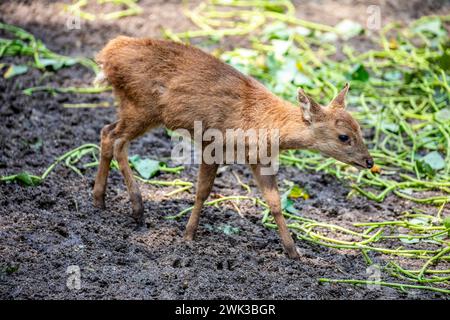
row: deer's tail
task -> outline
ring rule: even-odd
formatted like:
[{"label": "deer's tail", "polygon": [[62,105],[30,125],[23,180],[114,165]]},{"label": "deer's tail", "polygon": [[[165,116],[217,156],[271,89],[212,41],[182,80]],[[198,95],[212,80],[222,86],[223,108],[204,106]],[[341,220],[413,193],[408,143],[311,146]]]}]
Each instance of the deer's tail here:
[{"label": "deer's tail", "polygon": [[110,84],[103,70],[103,65],[101,64],[99,64],[100,70],[99,74],[98,72],[93,82],[93,85],[96,87],[108,86]]}]

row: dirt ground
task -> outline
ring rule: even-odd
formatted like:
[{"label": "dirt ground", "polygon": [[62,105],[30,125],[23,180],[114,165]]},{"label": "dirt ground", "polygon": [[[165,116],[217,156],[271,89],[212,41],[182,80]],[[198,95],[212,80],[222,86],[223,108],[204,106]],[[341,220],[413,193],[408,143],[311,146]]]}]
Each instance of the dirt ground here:
[{"label": "dirt ground", "polygon": [[[164,197],[166,193],[176,188],[141,185],[145,206],[146,232],[136,232],[130,214],[130,206],[122,178],[116,170],[111,173],[107,193],[107,209],[103,211],[93,208],[91,192],[96,168],[86,169],[82,178],[64,166],[58,166],[42,184],[36,187],[26,187],[16,184],[0,184],[0,299],[317,299],[422,299],[447,298],[440,294],[413,290],[405,293],[389,288],[370,290],[366,286],[332,285],[318,284],[318,277],[367,279],[366,265],[360,254],[326,248],[296,240],[302,256],[300,261],[289,260],[283,252],[276,231],[267,229],[261,225],[261,209],[247,200],[238,204],[245,217],[240,216],[231,205],[204,208],[196,241],[187,244],[182,238],[187,216],[177,220],[165,220],[165,216],[175,214],[193,204],[194,194],[180,193],[172,197]],[[0,176],[25,171],[40,174],[55,158],[69,150],[86,143],[98,143],[101,128],[115,119],[115,108],[75,109],[62,108],[63,103],[95,102],[112,98],[110,94],[90,95],[37,93],[32,96],[24,96],[20,90],[37,85],[66,86],[84,86],[92,81],[93,74],[81,66],[73,66],[49,75],[36,70],[10,80],[0,79]],[[181,1],[164,1],[142,0],[143,14],[109,23],[101,22],[83,22],[79,31],[66,28],[66,16],[60,15],[61,1],[2,1],[0,5],[0,21],[18,25],[31,32],[51,49],[61,54],[91,56],[104,45],[107,40],[119,34],[160,37],[162,26],[180,31],[193,26],[182,12]],[[327,222],[348,226],[355,221],[374,221],[380,219],[394,219],[412,205],[390,196],[382,205],[357,196],[347,200],[349,185],[323,173],[301,172],[293,168],[282,167],[279,175],[280,187],[284,179],[296,182],[307,190],[312,198],[299,201],[295,205],[304,216]],[[396,19],[406,21],[424,14],[450,12],[448,1],[338,1],[295,1],[299,16],[318,22],[333,24],[346,17],[364,23],[367,4],[380,3],[385,21]],[[248,169],[242,166],[227,166],[220,171],[211,197],[246,194],[236,182],[233,171],[252,187],[253,194],[259,195]],[[170,157],[170,139],[162,128],[146,135],[131,145],[130,153],[162,160]],[[66,268],[75,264],[81,269],[81,290],[69,290],[66,285],[67,277]],[[197,166],[190,166],[177,177],[194,183]],[[239,233],[228,235],[218,229],[226,225],[238,228]],[[222,40],[220,45],[227,48],[239,45],[239,41]],[[174,180],[172,174],[159,174],[159,180]],[[383,259],[373,252],[371,258],[383,265]],[[384,275],[382,280],[399,281]],[[16,57],[1,62],[19,61]]]}]

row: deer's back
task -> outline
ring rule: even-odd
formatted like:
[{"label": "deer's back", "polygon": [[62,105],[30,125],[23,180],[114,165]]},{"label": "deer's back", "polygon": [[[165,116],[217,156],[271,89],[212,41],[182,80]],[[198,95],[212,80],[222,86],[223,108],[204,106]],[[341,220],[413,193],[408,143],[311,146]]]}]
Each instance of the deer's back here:
[{"label": "deer's back", "polygon": [[171,129],[183,128],[192,129],[194,120],[202,121],[205,129],[209,127],[220,129],[240,127],[243,121],[242,117],[249,113],[244,110],[255,95],[263,95],[267,93],[264,87],[251,78],[244,75],[235,69],[197,48],[169,41],[149,39],[138,39],[126,37],[119,37],[109,42],[97,57],[97,61],[102,67],[105,75],[120,100],[125,99],[132,103],[134,107],[152,111],[153,116],[157,117],[162,124]]}]

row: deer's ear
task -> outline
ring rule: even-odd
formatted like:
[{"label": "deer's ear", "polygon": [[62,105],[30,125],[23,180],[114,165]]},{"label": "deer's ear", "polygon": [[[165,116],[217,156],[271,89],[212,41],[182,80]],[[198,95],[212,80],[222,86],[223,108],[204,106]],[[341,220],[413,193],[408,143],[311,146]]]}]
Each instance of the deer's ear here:
[{"label": "deer's ear", "polygon": [[302,107],[304,120],[308,122],[312,122],[314,117],[322,113],[322,107],[313,99],[306,94],[303,89],[299,88],[298,87],[297,98],[297,99],[301,107]]},{"label": "deer's ear", "polygon": [[349,89],[349,85],[347,82],[344,87],[338,94],[330,103],[328,107],[333,109],[337,109],[342,108],[343,110],[346,106],[345,98]]}]

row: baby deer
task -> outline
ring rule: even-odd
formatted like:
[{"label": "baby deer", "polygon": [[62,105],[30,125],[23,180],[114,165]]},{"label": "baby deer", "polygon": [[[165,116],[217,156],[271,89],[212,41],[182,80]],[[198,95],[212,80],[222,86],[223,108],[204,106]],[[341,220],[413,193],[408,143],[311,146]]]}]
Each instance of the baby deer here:
[{"label": "baby deer", "polygon": [[[311,149],[359,168],[372,168],[373,161],[363,141],[360,126],[345,109],[345,97],[349,88],[348,83],[343,89],[325,108],[304,93],[302,89],[297,90],[300,108],[275,96],[257,81],[195,47],[169,41],[149,39],[138,39],[121,36],[110,41],[97,56],[97,61],[103,71],[97,81],[111,84],[115,96],[119,99],[118,121],[105,126],[101,132],[101,151],[100,162],[93,192],[94,206],[105,208],[105,190],[111,162],[114,156],[118,163],[129,193],[133,216],[140,227],[144,225],[144,208],[138,185],[129,166],[127,151],[129,142],[151,129],[162,125],[171,130],[182,129],[194,132],[194,121],[201,121],[204,129],[213,128],[224,132],[228,129],[241,129],[246,130],[254,128],[279,129],[279,149]],[[283,245],[289,257],[296,259],[299,255],[287,227],[282,212],[275,174],[265,175],[261,173],[265,165],[254,163],[250,165],[256,181],[276,221]],[[186,227],[185,239],[190,240],[194,238],[203,204],[210,194],[219,164],[202,162],[200,166],[194,207]]]}]

